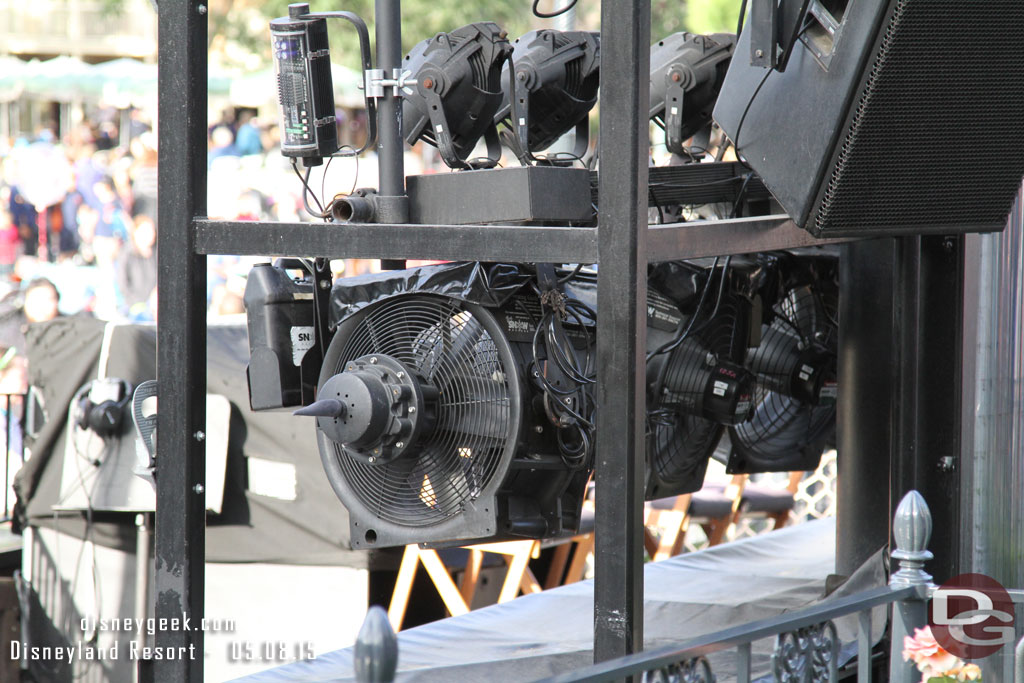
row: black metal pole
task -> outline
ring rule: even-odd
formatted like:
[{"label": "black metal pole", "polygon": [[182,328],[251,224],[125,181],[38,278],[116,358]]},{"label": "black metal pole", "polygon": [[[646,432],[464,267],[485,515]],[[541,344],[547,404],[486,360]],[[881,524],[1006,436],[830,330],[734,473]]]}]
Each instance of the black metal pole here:
[{"label": "black metal pole", "polygon": [[[378,130],[377,150],[379,169],[379,179],[377,211],[377,223],[408,223],[408,206],[405,188],[404,153],[402,126],[402,101],[397,88],[387,88],[377,104]],[[376,69],[383,70],[385,79],[395,78],[396,70],[402,69],[401,20],[401,0],[375,0]],[[389,269],[405,268],[404,260],[382,260],[382,267]]]},{"label": "black metal pole", "polygon": [[841,269],[838,443],[837,571],[848,576],[878,548],[890,541],[890,520],[900,500],[911,488],[919,491],[929,503],[935,528],[929,548],[936,554],[928,569],[939,582],[959,573],[961,532],[959,488],[961,484],[964,364],[963,317],[963,238],[907,237],[846,244]]},{"label": "black metal pole", "polygon": [[838,574],[848,576],[889,541],[890,515],[889,491],[890,457],[892,434],[893,368],[888,350],[893,338],[892,322],[893,272],[895,240],[879,239],[843,245],[840,262],[840,282],[837,446],[838,450],[836,568]]},{"label": "black metal pole", "polygon": [[600,125],[600,151],[598,252],[600,260],[598,288],[598,313],[601,322],[597,340],[598,375],[597,406],[599,423],[596,466],[595,601],[594,659],[599,662],[643,649],[643,509],[645,434],[645,387],[647,228],[648,120],[637,103],[649,100],[649,63],[650,1],[601,3],[602,88],[603,92]]},{"label": "black metal pole", "polygon": [[193,218],[206,213],[207,19],[206,4],[191,2],[162,2],[159,6],[159,219],[157,378],[159,383],[158,440],[156,460],[157,503],[155,517],[155,617],[168,620],[168,628],[156,631],[154,645],[165,653],[173,652],[179,657],[154,660],[151,672],[160,683],[197,683],[203,680],[203,631],[197,627],[204,615],[205,507],[205,439],[206,285],[206,257],[196,253]]},{"label": "black metal pole", "polygon": [[894,445],[890,503],[892,511],[910,488],[918,490],[930,504],[934,531],[928,548],[936,555],[928,570],[939,583],[960,573],[960,474],[964,466],[961,458],[963,373],[963,237],[924,236],[898,238],[894,290],[895,327],[893,341],[899,362],[896,367],[896,386],[900,392],[894,400],[894,422],[899,428],[893,439]]}]

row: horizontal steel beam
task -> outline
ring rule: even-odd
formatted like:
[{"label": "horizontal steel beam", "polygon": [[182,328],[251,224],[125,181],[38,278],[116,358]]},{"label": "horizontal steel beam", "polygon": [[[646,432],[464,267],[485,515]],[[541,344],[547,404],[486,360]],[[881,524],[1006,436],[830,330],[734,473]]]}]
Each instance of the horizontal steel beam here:
[{"label": "horizontal steel beam", "polygon": [[202,254],[319,256],[340,258],[416,259],[574,263],[595,263],[597,259],[597,229],[588,227],[485,226],[469,225],[418,225],[233,222],[198,219],[194,221],[196,233],[196,249]]},{"label": "horizontal steel beam", "polygon": [[[491,225],[401,225],[353,223],[343,224],[224,221],[195,219],[197,254],[328,256],[337,258],[417,259],[573,263],[598,263],[597,232],[593,227],[554,227]],[[785,215],[770,216],[649,226],[646,253],[650,262],[654,262],[850,242],[857,238],[818,239],[799,228]]]},{"label": "horizontal steel beam", "polygon": [[742,253],[749,253],[782,249],[814,246],[852,241],[857,238],[819,239],[797,226],[787,215],[774,215],[725,220],[703,221],[650,226],[647,239],[647,252],[649,261],[654,262]]}]

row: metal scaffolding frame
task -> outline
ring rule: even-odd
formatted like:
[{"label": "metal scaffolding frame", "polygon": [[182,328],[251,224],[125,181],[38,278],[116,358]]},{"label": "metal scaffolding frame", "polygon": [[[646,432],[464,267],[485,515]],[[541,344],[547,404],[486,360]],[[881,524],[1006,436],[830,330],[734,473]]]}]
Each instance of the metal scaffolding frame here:
[{"label": "metal scaffolding frame", "polygon": [[[597,228],[378,224],[325,224],[213,221],[206,218],[207,14],[205,4],[167,1],[159,4],[159,184],[160,188],[158,374],[159,386],[157,504],[155,521],[156,617],[172,619],[187,614],[194,625],[204,616],[205,469],[204,464],[206,304],[206,256],[212,254],[298,254],[347,258],[484,260],[599,263],[598,300],[601,322],[597,344],[599,434],[595,467],[597,486],[595,573],[595,659],[603,660],[640,651],[643,643],[643,510],[645,403],[646,268],[648,262],[823,244],[782,216],[647,227],[648,123],[645,104],[649,98],[650,1],[617,1],[601,5],[602,93],[600,132],[599,224]],[[196,657],[143,663],[145,678],[177,683],[203,680],[203,632],[194,629],[158,631],[155,647],[192,649]],[[869,529],[884,544],[894,500]],[[919,287],[893,292],[893,301],[918,300]],[[919,342],[918,335],[904,334],[899,345],[907,353]],[[901,377],[903,388],[917,396],[918,376]],[[869,506],[888,492],[876,485]],[[915,477],[902,476],[898,486],[917,483]],[[397,12],[398,0],[385,0]]]}]

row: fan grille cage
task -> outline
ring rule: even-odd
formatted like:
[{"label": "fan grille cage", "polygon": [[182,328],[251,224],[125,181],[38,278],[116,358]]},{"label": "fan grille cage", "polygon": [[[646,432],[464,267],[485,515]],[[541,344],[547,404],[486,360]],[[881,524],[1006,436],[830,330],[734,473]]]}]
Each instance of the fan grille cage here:
[{"label": "fan grille cage", "polygon": [[726,294],[721,303],[718,312],[708,326],[684,340],[678,348],[671,352],[664,374],[660,402],[673,407],[659,419],[654,419],[651,464],[661,482],[673,483],[688,479],[698,472],[702,478],[707,459],[721,435],[721,425],[695,414],[709,377],[709,359],[736,361],[736,349],[746,345],[738,337],[740,330],[737,323],[741,314],[740,303],[737,297]]},{"label": "fan grille cage", "polygon": [[838,326],[836,322],[837,304],[835,293],[808,284],[790,288],[774,307],[775,317],[765,331],[760,345],[749,353],[748,365],[758,377],[754,392],[755,410],[750,419],[731,429],[730,439],[735,449],[749,458],[756,458],[760,463],[793,458],[794,452],[820,440],[835,421],[835,405],[814,406],[802,403],[777,389],[787,385],[800,360],[800,351],[813,346],[834,354],[837,347]]},{"label": "fan grille cage", "polygon": [[404,363],[422,382],[438,389],[435,428],[420,438],[402,458],[385,465],[369,465],[349,455],[343,446],[334,443],[334,455],[354,495],[375,517],[406,526],[432,526],[458,514],[494,481],[504,450],[516,431],[512,418],[509,378],[515,376],[508,366],[512,359],[504,357],[480,318],[457,301],[438,297],[411,296],[399,297],[364,309],[344,345],[333,372],[343,372],[348,361],[370,354],[385,354]]}]

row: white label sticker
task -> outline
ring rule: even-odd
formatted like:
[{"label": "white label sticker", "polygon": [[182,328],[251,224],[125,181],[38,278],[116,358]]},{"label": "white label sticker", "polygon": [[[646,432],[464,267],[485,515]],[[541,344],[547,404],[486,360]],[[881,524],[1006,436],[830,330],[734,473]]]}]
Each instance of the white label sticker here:
[{"label": "white label sticker", "polygon": [[729,385],[725,382],[719,381],[715,380],[713,387],[713,394],[720,397],[726,396],[725,395]]},{"label": "white label sticker", "polygon": [[292,349],[292,361],[295,366],[299,366],[306,352],[313,347],[315,340],[314,328],[311,326],[294,326],[290,329]]},{"label": "white label sticker", "polygon": [[825,399],[833,399],[837,398],[837,385],[832,383],[827,383],[822,386],[820,393],[820,398]]}]

